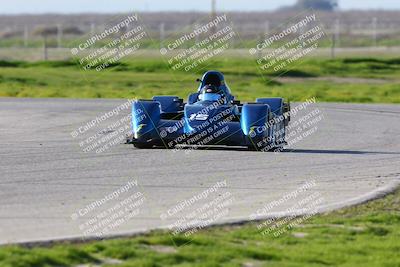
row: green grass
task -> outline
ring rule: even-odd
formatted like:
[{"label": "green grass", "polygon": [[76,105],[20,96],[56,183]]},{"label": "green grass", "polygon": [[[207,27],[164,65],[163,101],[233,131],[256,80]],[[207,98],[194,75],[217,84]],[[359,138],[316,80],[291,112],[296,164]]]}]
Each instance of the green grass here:
[{"label": "green grass", "polygon": [[[265,73],[261,74],[254,60],[238,59],[223,59],[219,58],[209,62],[207,68],[220,70],[226,74],[226,79],[236,97],[244,101],[253,101],[256,97],[281,96],[293,101],[301,101],[313,96],[317,96],[317,101],[324,102],[394,103],[400,103],[400,58],[376,59],[372,58],[324,60],[309,59],[278,73]],[[164,61],[156,59],[140,58],[134,61],[123,62],[101,72],[80,70],[74,61],[24,62],[0,61],[0,96],[7,97],[59,97],[82,98],[150,98],[154,95],[177,95],[184,98],[191,92],[195,91],[198,85],[194,82],[204,70],[200,70],[196,73],[188,73],[181,71],[172,71]],[[314,77],[344,77],[349,79],[348,83],[306,79]],[[280,81],[275,80],[276,76],[290,78],[297,78],[296,82]],[[352,82],[350,78],[361,78],[366,79],[362,83]],[[381,83],[370,83],[368,79],[382,79]]]},{"label": "green grass", "polygon": [[372,201],[368,203],[313,217],[290,229],[278,237],[271,235],[262,235],[253,222],[240,226],[222,226],[201,230],[189,238],[182,237],[171,239],[169,232],[155,231],[149,234],[135,237],[109,240],[95,241],[78,244],[63,243],[45,247],[38,247],[8,246],[0,248],[0,266],[8,267],[74,266],[81,264],[99,264],[103,266],[223,266],[349,266],[384,266],[391,267],[400,266],[400,189],[382,199]]}]

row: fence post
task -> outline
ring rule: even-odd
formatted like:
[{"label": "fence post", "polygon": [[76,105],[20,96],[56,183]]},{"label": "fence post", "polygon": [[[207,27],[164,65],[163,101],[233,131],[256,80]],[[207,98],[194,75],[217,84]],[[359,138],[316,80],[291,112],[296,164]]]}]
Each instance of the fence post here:
[{"label": "fence post", "polygon": [[44,61],[47,61],[48,60],[48,56],[47,41],[47,34],[45,34],[43,38],[44,38],[43,51],[43,57]]},{"label": "fence post", "polygon": [[336,19],[335,24],[335,41],[338,48],[340,45],[340,19]]},{"label": "fence post", "polygon": [[[235,45],[235,39],[233,36],[230,40],[230,45],[231,47],[229,48],[234,49]],[[231,28],[233,32],[234,30],[234,24],[231,20],[230,25]]]},{"label": "fence post", "polygon": [[[262,35],[262,34],[258,36],[258,41],[259,39],[258,43],[262,43],[264,41],[265,37],[265,35]],[[262,57],[263,53],[261,49],[257,49],[258,53],[257,54],[258,58],[261,58]]]},{"label": "fence post", "polygon": [[270,23],[268,19],[265,23],[265,35],[268,35],[270,31]]},{"label": "fence post", "polygon": [[377,24],[378,20],[377,17],[373,17],[372,21],[373,35],[373,46],[376,47],[377,45]]},{"label": "fence post", "polygon": [[26,24],[24,27],[24,47],[27,48],[28,46],[28,40],[29,36],[28,27]]},{"label": "fence post", "polygon": [[160,26],[160,48],[164,48],[165,34],[165,23],[161,23]]},{"label": "fence post", "polygon": [[96,34],[95,33],[96,26],[95,23],[91,23],[90,25],[91,29],[90,27],[91,35],[92,35]]},{"label": "fence post", "polygon": [[62,26],[63,25],[59,24],[57,26],[57,47],[60,48],[62,47],[62,41],[63,31]]}]

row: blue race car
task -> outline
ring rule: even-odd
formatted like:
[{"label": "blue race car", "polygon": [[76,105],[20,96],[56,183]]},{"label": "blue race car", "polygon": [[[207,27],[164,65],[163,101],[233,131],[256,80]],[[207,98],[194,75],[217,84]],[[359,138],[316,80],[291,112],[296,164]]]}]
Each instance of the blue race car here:
[{"label": "blue race car", "polygon": [[235,99],[225,81],[223,74],[216,71],[207,71],[201,79],[196,80],[201,83],[197,92],[189,95],[187,103],[176,96],[156,96],[151,100],[137,100],[132,103],[132,134],[128,141],[138,148],[147,148],[158,147],[173,148],[178,145],[199,146],[221,145],[226,146],[245,146],[252,150],[258,150],[267,151],[281,149],[285,144],[286,128],[290,120],[290,105],[281,98],[258,98],[255,103],[248,103],[242,104]]}]

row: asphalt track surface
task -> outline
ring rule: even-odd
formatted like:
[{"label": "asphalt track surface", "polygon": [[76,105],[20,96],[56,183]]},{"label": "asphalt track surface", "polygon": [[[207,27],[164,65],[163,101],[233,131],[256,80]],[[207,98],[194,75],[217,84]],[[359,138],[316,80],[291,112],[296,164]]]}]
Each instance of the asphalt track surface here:
[{"label": "asphalt track surface", "polygon": [[[130,145],[119,143],[99,154],[94,151],[84,152],[81,142],[129,112],[125,110],[119,115],[111,118],[73,138],[70,133],[97,117],[125,102],[124,100],[26,99],[2,98],[0,104],[0,244],[75,238],[90,238],[102,231],[108,235],[142,232],[157,228],[166,228],[194,211],[199,211],[206,204],[221,204],[212,217],[211,223],[232,222],[249,219],[251,214],[263,207],[268,207],[262,217],[286,214],[300,207],[295,205],[308,196],[318,196],[320,201],[310,206],[317,211],[329,210],[361,202],[387,192],[400,183],[400,105],[314,104],[299,112],[292,119],[292,123],[316,109],[323,117],[316,125],[316,130],[281,153],[267,153],[246,151],[240,148],[210,148],[193,150],[185,149],[175,151],[164,149],[139,150]],[[137,182],[137,186],[131,186],[119,195],[91,208],[87,208],[90,204],[103,199],[124,186],[130,181]],[[205,191],[210,193],[189,204],[185,202]],[[226,184],[222,187],[214,187],[214,193],[209,188],[224,180]],[[305,183],[312,184],[307,191],[299,193]],[[114,133],[102,131],[96,138]],[[296,197],[284,198],[293,192],[297,192]],[[118,216],[125,218],[116,223]],[[219,200],[227,200],[223,206]],[[135,204],[126,210],[128,204]]]}]

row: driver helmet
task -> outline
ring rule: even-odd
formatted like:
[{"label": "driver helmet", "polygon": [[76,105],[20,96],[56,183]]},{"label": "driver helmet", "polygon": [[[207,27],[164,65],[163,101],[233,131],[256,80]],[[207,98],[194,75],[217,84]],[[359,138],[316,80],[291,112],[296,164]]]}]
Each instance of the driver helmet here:
[{"label": "driver helmet", "polygon": [[208,84],[203,87],[200,92],[199,99],[202,101],[216,101],[220,100],[223,96],[223,91],[218,88],[217,86],[210,84]]}]

